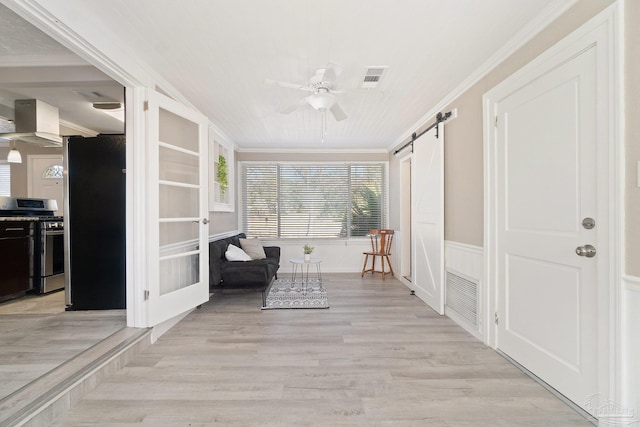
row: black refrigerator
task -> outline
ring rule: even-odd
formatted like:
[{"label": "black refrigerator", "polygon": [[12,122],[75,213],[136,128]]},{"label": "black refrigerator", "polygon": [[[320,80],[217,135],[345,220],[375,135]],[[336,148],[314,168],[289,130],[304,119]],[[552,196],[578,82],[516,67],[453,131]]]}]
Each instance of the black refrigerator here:
[{"label": "black refrigerator", "polygon": [[124,135],[100,135],[92,138],[78,137],[68,137],[66,144],[67,180],[67,203],[65,214],[65,233],[67,233],[68,266],[67,273],[67,310],[88,310],[123,309],[126,305],[126,282],[125,197],[126,185],[125,178],[126,166],[125,139]]}]

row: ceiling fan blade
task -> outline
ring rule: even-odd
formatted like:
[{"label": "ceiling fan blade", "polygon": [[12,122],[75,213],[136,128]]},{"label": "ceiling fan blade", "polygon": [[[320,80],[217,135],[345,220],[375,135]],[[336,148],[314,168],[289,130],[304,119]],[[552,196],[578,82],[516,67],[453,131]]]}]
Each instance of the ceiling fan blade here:
[{"label": "ceiling fan blade", "polygon": [[341,121],[346,119],[347,117],[346,113],[344,112],[337,102],[333,104],[333,105],[330,109],[331,112],[333,116],[336,121]]},{"label": "ceiling fan blade", "polygon": [[319,81],[335,84],[338,76],[342,71],[342,67],[341,65],[329,62],[326,67],[319,69],[316,73],[316,79]]},{"label": "ceiling fan blade", "polygon": [[307,104],[306,98],[303,98],[296,103],[280,111],[281,114],[289,114],[295,111],[303,106]]},{"label": "ceiling fan blade", "polygon": [[329,70],[336,78],[341,74],[343,70],[343,66],[335,63],[329,62],[327,65],[327,70]]},{"label": "ceiling fan blade", "polygon": [[311,92],[313,91],[313,89],[307,86],[291,83],[273,80],[269,79],[265,79],[265,83],[281,87],[296,89]]}]

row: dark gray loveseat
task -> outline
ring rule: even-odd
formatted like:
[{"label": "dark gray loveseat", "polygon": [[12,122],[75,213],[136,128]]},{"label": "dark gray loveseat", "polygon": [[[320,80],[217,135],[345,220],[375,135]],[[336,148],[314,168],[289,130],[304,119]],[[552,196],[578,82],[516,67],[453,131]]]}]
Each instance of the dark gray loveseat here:
[{"label": "dark gray loveseat", "polygon": [[270,246],[263,247],[267,259],[244,261],[229,261],[224,257],[229,243],[241,248],[240,238],[247,238],[243,232],[234,236],[209,242],[209,258],[210,290],[214,292],[220,292],[226,289],[242,289],[253,290],[262,292],[262,298],[263,308],[266,304],[266,295],[273,279],[277,277],[277,271],[279,267],[280,247]]}]

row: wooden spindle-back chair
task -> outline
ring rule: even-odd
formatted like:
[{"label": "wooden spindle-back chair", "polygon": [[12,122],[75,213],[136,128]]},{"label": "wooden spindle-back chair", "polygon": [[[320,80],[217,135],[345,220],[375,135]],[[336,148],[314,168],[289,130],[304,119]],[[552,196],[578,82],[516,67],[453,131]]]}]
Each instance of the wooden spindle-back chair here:
[{"label": "wooden spindle-back chair", "polygon": [[[386,274],[394,274],[390,259],[394,230],[384,229],[371,229],[369,235],[371,242],[371,251],[363,252],[365,258],[361,276],[363,277],[366,272],[377,273],[375,272],[381,273],[384,280]],[[376,270],[375,266],[377,257],[381,257],[381,270]],[[367,263],[370,256],[372,259],[371,268],[367,269]],[[386,261],[390,271],[385,271],[385,259]]]}]

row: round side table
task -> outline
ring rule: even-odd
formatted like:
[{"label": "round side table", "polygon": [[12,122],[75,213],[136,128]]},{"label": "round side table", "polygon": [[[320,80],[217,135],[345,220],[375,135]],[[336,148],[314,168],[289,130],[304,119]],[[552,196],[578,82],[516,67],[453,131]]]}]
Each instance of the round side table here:
[{"label": "round side table", "polygon": [[[310,265],[316,265],[316,277],[319,283],[320,288],[323,288],[321,270],[320,265],[322,261],[320,258],[313,257],[307,261],[302,257],[299,257],[290,259],[290,263],[293,264],[292,283],[292,288],[295,285],[298,272],[298,266],[300,269],[300,279],[305,292],[309,281],[309,269]],[[305,275],[305,265],[306,267],[306,278]]]}]

